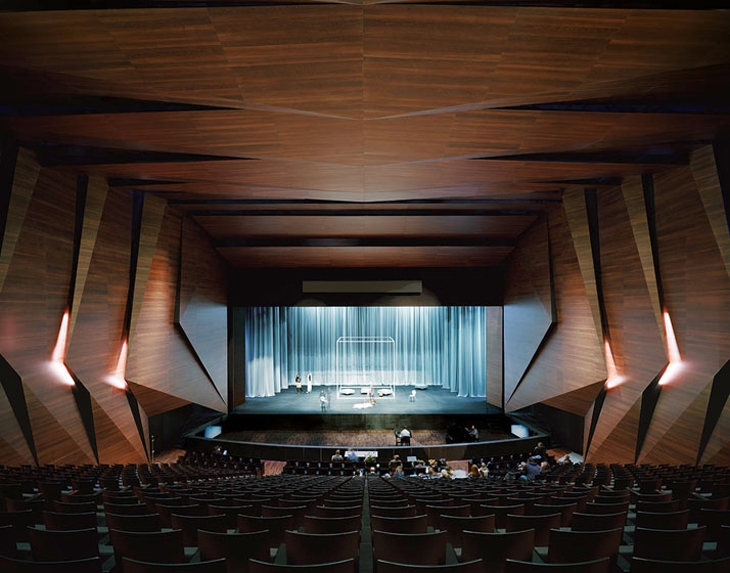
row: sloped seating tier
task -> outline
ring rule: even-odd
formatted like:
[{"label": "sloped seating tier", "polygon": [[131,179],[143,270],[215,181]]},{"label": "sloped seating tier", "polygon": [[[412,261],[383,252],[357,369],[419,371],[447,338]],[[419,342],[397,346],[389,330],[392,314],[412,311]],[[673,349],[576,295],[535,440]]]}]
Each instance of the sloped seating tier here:
[{"label": "sloped seating tier", "polygon": [[[562,561],[607,556],[612,570],[728,570],[730,551],[730,470],[714,466],[556,465],[530,483],[515,479],[513,472],[490,472],[490,477],[462,479],[384,478],[379,476],[301,475],[262,476],[250,471],[261,464],[228,460],[224,456],[189,454],[178,464],[0,468],[0,569],[10,571],[49,570],[108,571],[114,566],[121,572],[124,557],[142,562],[150,570],[207,570],[192,565],[223,560],[227,571],[284,570],[324,570],[369,571],[379,560],[394,570],[419,570],[417,566],[456,571],[559,570]],[[347,559],[326,549],[347,544],[333,541],[337,536],[349,535]],[[311,539],[324,540],[317,551],[298,562],[304,547],[315,547]],[[412,553],[402,550],[417,538],[430,540]],[[604,566],[586,563],[587,571]],[[659,557],[670,563],[658,567]],[[602,539],[593,547],[588,539]]]}]

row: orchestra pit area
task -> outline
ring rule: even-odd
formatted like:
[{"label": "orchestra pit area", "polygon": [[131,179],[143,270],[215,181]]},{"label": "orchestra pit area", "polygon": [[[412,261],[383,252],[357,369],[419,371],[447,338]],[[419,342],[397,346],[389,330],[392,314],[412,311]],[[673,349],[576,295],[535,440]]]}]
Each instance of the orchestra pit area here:
[{"label": "orchestra pit area", "polygon": [[431,571],[516,573],[540,571],[577,572],[730,572],[730,467],[561,463],[550,455],[548,467],[532,481],[521,480],[518,468],[532,453],[461,462],[467,467],[483,463],[490,469],[487,476],[432,478],[407,470],[403,478],[339,463],[297,462],[308,471],[297,472],[285,464],[189,450],[174,463],[126,465],[11,467],[0,468],[0,572],[200,572],[211,573],[301,571],[345,573]]}]

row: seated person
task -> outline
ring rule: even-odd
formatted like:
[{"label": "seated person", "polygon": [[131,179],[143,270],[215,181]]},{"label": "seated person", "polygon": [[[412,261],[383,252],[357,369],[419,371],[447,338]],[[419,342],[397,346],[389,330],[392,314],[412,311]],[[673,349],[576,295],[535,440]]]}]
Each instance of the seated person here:
[{"label": "seated person", "polygon": [[527,461],[522,468],[522,475],[520,475],[520,480],[525,481],[534,481],[537,475],[541,473],[542,469],[539,461],[534,457],[530,457]]},{"label": "seated person", "polygon": [[410,445],[411,437],[411,431],[404,427],[399,433],[400,443],[404,445]]},{"label": "seated person", "polygon": [[402,466],[402,463],[398,454],[394,454],[393,458],[389,461],[389,472],[392,476],[393,475],[398,467]]},{"label": "seated person", "polygon": [[356,451],[353,449],[349,449],[351,450],[346,451],[345,456],[346,461],[351,462],[359,462],[359,458]]},{"label": "seated person", "polygon": [[333,455],[331,457],[331,461],[334,462],[341,462],[345,461],[339,449],[337,449]]}]

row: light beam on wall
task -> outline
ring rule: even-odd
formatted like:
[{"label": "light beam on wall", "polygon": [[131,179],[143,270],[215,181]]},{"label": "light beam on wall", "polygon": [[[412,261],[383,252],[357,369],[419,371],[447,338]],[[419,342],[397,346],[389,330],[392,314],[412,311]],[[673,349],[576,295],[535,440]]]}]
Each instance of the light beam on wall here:
[{"label": "light beam on wall", "polygon": [[669,364],[658,383],[660,385],[664,385],[672,381],[678,374],[682,370],[683,366],[675,334],[669,313],[665,310],[663,314],[663,319],[666,337],[667,349],[667,353],[669,360]]},{"label": "light beam on wall", "polygon": [[121,348],[115,371],[108,379],[111,385],[121,390],[127,390],[127,384],[125,379],[126,371],[126,366],[128,350],[128,344],[127,340],[124,340]]},{"label": "light beam on wall", "polygon": [[64,385],[75,387],[75,382],[65,364],[66,350],[68,338],[69,326],[69,311],[67,310],[63,316],[56,343],[53,350],[50,365],[51,369]]},{"label": "light beam on wall", "polygon": [[606,339],[604,343],[607,373],[608,375],[605,385],[606,389],[611,389],[617,387],[625,381],[625,377],[619,374],[616,366],[615,361],[609,341]]}]

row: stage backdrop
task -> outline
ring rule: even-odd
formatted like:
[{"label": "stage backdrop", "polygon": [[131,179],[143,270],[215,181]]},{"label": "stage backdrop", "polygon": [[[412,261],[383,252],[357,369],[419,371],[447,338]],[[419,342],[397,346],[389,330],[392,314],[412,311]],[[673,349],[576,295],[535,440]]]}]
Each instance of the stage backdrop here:
[{"label": "stage backdrop", "polygon": [[298,373],[305,387],[311,372],[313,386],[361,385],[442,386],[464,397],[486,397],[486,307],[250,307],[245,312],[246,397],[269,397],[293,385]]}]

